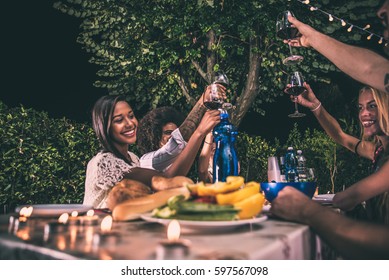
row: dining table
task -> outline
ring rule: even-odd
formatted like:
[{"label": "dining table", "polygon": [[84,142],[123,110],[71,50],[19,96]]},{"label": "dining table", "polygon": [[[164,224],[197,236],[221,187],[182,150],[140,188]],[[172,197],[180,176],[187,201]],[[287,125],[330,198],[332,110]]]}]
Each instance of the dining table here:
[{"label": "dining table", "polygon": [[36,216],[26,217],[20,217],[19,213],[0,214],[0,258],[11,260],[51,259],[62,260],[157,260],[168,259],[201,260],[287,260],[322,259],[325,244],[307,225],[286,221],[272,216],[270,212],[264,211],[256,218],[243,221],[215,222],[178,221],[179,229],[179,235],[172,240],[168,238],[168,229],[171,221],[151,218],[150,214],[128,221],[113,222],[108,230],[103,230],[103,221],[112,217],[108,211],[95,209],[94,222],[86,223],[80,223],[86,216],[70,217],[66,224],[58,222],[58,217]]}]

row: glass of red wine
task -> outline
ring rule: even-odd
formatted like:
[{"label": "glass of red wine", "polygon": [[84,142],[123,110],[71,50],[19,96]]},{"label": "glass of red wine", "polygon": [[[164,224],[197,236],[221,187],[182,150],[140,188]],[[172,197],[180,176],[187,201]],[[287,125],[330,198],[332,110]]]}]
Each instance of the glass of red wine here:
[{"label": "glass of red wine", "polygon": [[221,89],[220,85],[224,87],[225,90],[230,84],[228,78],[224,72],[222,71],[217,71],[214,76],[213,83],[209,86],[211,86],[211,90],[206,92],[203,96],[203,103],[205,107],[211,110],[220,109],[220,108],[229,107],[230,105],[229,103],[225,103],[225,91]]},{"label": "glass of red wine", "polygon": [[[292,11],[287,10],[281,13],[277,16],[276,29],[276,33],[278,37],[289,42],[293,39],[297,39],[300,35],[297,28],[296,28],[289,22],[288,17],[290,15],[294,17],[294,15]],[[289,48],[290,52],[290,56],[289,56],[283,60],[283,64],[286,65],[292,65],[300,63],[303,60],[303,56],[293,54],[291,45],[288,43]]]},{"label": "glass of red wine", "polygon": [[291,114],[288,115],[288,117],[293,118],[304,117],[305,115],[304,113],[300,113],[298,110],[297,99],[296,97],[303,93],[307,91],[308,90],[304,87],[304,83],[305,81],[303,76],[300,71],[296,71],[288,75],[287,86],[284,91],[286,93],[295,97],[294,104],[295,102],[295,112]]}]

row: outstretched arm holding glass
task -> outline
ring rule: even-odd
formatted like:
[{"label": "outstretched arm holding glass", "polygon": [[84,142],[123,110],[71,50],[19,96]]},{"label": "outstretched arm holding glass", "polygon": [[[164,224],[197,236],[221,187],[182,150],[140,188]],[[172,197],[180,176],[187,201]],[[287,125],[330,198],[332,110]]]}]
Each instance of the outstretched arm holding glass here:
[{"label": "outstretched arm holding glass", "polygon": [[302,36],[295,40],[287,41],[286,39],[284,42],[296,47],[296,46],[311,47],[315,49],[331,61],[342,71],[360,82],[371,86],[385,92],[389,93],[389,61],[376,53],[367,49],[349,45],[341,42],[322,33],[303,23],[291,16],[287,17],[291,23],[298,29]]}]

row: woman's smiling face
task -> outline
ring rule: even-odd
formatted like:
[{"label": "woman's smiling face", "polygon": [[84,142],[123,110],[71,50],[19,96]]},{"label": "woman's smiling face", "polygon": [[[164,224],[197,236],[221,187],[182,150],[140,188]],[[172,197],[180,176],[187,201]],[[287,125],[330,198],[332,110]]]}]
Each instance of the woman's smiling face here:
[{"label": "woman's smiling face", "polygon": [[111,126],[110,129],[110,133],[113,140],[120,146],[134,144],[136,141],[136,135],[138,124],[137,120],[132,109],[127,102],[123,101],[119,101],[116,105],[113,113]]},{"label": "woman's smiling face", "polygon": [[382,135],[383,133],[380,127],[377,119],[379,114],[377,105],[372,93],[371,90],[365,90],[360,93],[359,98],[359,119],[364,129],[364,135],[368,137],[378,135]]}]

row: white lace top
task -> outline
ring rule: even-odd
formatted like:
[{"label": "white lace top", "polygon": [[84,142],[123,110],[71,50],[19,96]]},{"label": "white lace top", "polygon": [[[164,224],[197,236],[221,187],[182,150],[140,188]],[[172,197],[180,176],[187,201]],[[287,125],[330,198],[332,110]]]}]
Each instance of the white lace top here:
[{"label": "white lace top", "polygon": [[85,192],[83,204],[92,206],[95,208],[107,208],[106,201],[108,194],[114,185],[121,181],[126,173],[129,173],[132,168],[139,167],[139,158],[134,153],[128,152],[133,163],[131,165],[109,152],[100,152],[88,162],[86,174],[85,188]]}]

